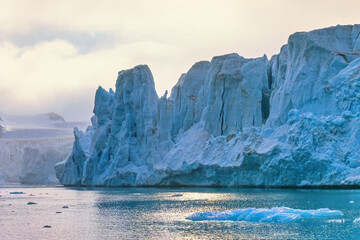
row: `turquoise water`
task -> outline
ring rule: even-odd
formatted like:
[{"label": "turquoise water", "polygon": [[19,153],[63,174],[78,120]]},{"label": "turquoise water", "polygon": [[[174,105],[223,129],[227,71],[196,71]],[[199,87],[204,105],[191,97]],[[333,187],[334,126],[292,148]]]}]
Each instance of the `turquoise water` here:
[{"label": "turquoise water", "polygon": [[[203,188],[122,188],[111,189],[103,188],[92,189],[80,188],[46,187],[5,186],[0,188],[0,239],[175,239],[360,239],[360,223],[352,222],[360,216],[360,190],[305,190],[283,189],[225,189]],[[282,206],[300,209],[309,209],[328,208],[342,211],[344,215],[339,217],[310,219],[305,219],[299,222],[287,223],[265,223],[222,221],[192,221],[185,218],[196,212],[209,211],[221,211],[242,208],[269,208]],[[21,191],[25,194],[9,194],[15,191]],[[29,201],[37,203],[33,205],[27,205]],[[45,224],[52,228],[44,228]]]}]

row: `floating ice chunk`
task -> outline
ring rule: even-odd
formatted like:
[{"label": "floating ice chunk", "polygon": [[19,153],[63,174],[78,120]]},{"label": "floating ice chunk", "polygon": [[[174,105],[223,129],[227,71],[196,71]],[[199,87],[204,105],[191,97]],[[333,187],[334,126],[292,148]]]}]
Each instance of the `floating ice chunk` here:
[{"label": "floating ice chunk", "polygon": [[323,208],[315,210],[308,210],[294,209],[286,207],[276,207],[271,209],[259,208],[251,208],[243,209],[231,210],[220,212],[203,212],[195,213],[188,217],[187,219],[194,221],[213,220],[219,220],[242,221],[259,222],[278,223],[282,223],[293,222],[298,221],[304,218],[317,218],[326,217],[341,216],[344,214],[340,211],[336,210],[331,210],[327,208]]},{"label": "floating ice chunk", "polygon": [[354,203],[354,201],[350,201],[349,203]]},{"label": "floating ice chunk", "polygon": [[360,221],[360,217],[358,218],[357,218],[352,222],[355,222],[359,223]]}]

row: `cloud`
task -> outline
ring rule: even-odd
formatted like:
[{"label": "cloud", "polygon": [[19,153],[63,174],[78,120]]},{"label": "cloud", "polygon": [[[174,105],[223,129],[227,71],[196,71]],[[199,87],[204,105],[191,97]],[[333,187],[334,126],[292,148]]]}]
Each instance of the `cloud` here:
[{"label": "cloud", "polygon": [[259,57],[266,53],[269,57],[277,53],[282,45],[286,43],[288,36],[297,31],[305,31],[340,24],[352,24],[360,22],[360,1],[325,0],[312,1],[308,0],[226,0],[222,1],[204,0],[191,1],[145,0],[105,0],[101,1],[89,0],[68,1],[58,0],[49,1],[45,0],[1,0],[0,8],[0,111],[15,114],[34,114],[54,111],[59,113],[69,120],[85,120],[90,118],[93,102],[93,95],[99,84],[107,89],[114,86],[118,71],[140,64],[148,64],[153,72],[157,92],[161,96],[166,89],[170,90],[182,73],[187,71],[196,61],[209,60],[214,56],[232,52],[236,52],[245,57]]},{"label": "cloud", "polygon": [[45,42],[49,42],[57,40],[63,40],[68,42],[74,46],[77,50],[79,54],[82,54],[97,50],[104,48],[108,48],[112,47],[117,43],[121,42],[122,40],[114,34],[106,32],[97,32],[93,33],[82,31],[76,31],[58,27],[52,26],[35,26],[27,31],[11,32],[5,32],[0,30],[0,42],[10,42],[21,48],[34,46],[40,43]]}]

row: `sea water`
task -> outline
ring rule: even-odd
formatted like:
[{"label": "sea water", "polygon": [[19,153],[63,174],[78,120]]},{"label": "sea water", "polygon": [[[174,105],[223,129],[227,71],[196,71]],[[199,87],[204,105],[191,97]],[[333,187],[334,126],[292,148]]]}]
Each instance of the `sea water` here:
[{"label": "sea water", "polygon": [[[360,222],[355,220],[360,216],[360,190],[315,190],[293,189],[243,189],[221,188],[80,188],[16,186],[0,186],[0,239],[158,239],[309,239],[360,239]],[[188,217],[195,213],[209,211],[222,211],[251,208],[262,209],[270,209],[277,207],[286,207],[295,209],[312,210],[323,208],[340,211],[344,215],[314,218],[306,218],[291,222],[261,222],[221,220],[201,221],[192,221]]]}]

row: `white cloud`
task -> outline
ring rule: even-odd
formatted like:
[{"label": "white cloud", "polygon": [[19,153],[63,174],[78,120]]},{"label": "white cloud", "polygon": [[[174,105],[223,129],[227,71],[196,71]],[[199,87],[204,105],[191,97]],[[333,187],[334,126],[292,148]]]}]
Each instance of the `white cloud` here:
[{"label": "white cloud", "polygon": [[0,32],[0,41],[4,42],[8,41],[14,44],[19,47],[25,47],[34,46],[42,42],[46,42],[58,40],[64,40],[70,43],[75,46],[80,54],[88,53],[89,52],[98,50],[102,48],[106,48],[114,46],[115,43],[126,42],[125,38],[120,38],[110,33],[102,32],[91,33],[83,31],[71,31],[63,28],[59,28],[52,26],[36,26],[30,30],[26,31],[8,32]]}]

